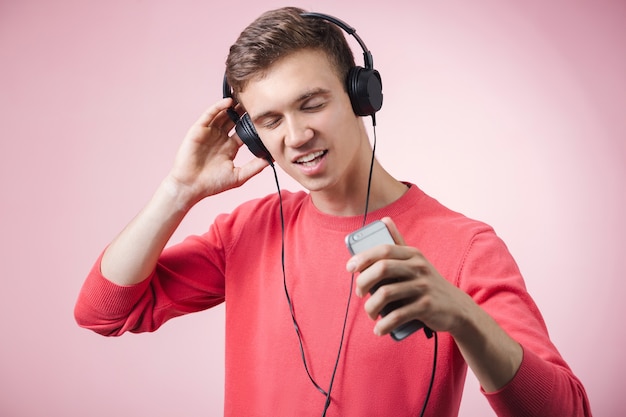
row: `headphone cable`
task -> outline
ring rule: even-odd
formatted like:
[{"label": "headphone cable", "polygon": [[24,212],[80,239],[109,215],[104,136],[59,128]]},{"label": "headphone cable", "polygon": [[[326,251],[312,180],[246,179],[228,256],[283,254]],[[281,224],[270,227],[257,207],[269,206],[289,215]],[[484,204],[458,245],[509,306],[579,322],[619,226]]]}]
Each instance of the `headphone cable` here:
[{"label": "headphone cable", "polygon": [[296,319],[293,304],[287,287],[285,265],[285,226],[283,206],[282,197],[277,172],[273,162],[270,162],[278,192],[281,230],[281,264],[283,280],[283,285],[288,305],[292,320],[298,340],[300,350],[303,364],[308,377],[317,390],[321,392],[323,395],[327,396],[328,394],[313,378],[309,370],[304,350],[301,331]]},{"label": "headphone cable", "polygon": [[[341,354],[343,344],[345,337],[345,333],[349,313],[349,309],[353,293],[355,273],[351,273],[350,290],[348,297],[342,330],[339,347],[329,386],[328,392],[326,395],[326,400],[322,416],[325,417],[331,401],[331,394]],[[369,206],[370,195],[374,161],[375,163],[375,155],[377,138],[376,133],[376,123],[373,115],[372,114],[373,122],[373,132],[374,138],[372,148],[372,154],[370,162],[366,195],[365,208],[363,219],[362,226],[366,225]]]},{"label": "headphone cable", "polygon": [[[268,160],[273,172],[279,200],[279,209],[281,229],[281,264],[283,279],[283,285],[291,317],[298,340],[301,356],[306,373],[309,379],[316,389],[322,393],[326,398],[324,409],[322,416],[325,416],[331,401],[331,394],[340,358],[343,345],[354,285],[354,272],[351,276],[349,292],[344,318],[339,346],[329,385],[328,392],[323,389],[315,380],[310,372],[303,346],[302,333],[296,319],[292,300],[288,290],[286,279],[285,258],[285,224],[283,204],[279,181],[276,168],[272,160]],[[374,121],[374,138],[368,178],[363,226],[364,226],[367,220],[371,187],[371,182],[375,158],[376,142],[376,130]]]},{"label": "headphone cable", "polygon": [[[309,370],[303,345],[302,334],[296,318],[292,301],[287,287],[285,265],[285,226],[283,205],[282,198],[277,171],[271,159],[269,162],[273,172],[278,193],[281,230],[281,263],[284,289],[294,327],[298,340],[302,360],[307,376],[316,389],[326,397],[322,417],[325,417],[331,402],[331,395],[345,337],[345,334],[354,285],[355,273],[351,274],[350,289],[346,306],[339,347],[327,393],[315,380]],[[365,209],[362,226],[365,226],[369,209],[369,205],[373,167],[375,161],[376,139],[376,125],[374,120],[373,127],[374,139],[372,147],[372,155],[370,163],[366,196]],[[436,369],[438,345],[438,336],[436,332],[431,332],[434,337],[434,348],[432,372],[426,396],[420,413],[420,417],[424,415],[433,388]]]},{"label": "headphone cable", "polygon": [[420,414],[420,417],[423,417],[428,403],[429,401],[432,390],[434,383],[437,362],[438,348],[438,336],[437,332],[433,331],[431,332],[434,337],[434,341],[433,362],[431,376],[427,392],[424,401]]}]

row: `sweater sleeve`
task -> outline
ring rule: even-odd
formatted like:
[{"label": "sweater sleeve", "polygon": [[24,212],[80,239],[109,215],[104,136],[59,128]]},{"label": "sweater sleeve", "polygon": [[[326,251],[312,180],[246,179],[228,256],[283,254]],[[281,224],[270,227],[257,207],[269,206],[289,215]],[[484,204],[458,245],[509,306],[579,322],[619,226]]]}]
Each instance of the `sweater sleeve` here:
[{"label": "sweater sleeve", "polygon": [[527,291],[518,267],[503,242],[491,230],[476,234],[471,243],[459,274],[459,286],[463,289],[496,320],[503,329],[522,346],[524,353],[521,365],[513,379],[499,391],[491,393],[482,391],[499,417],[540,416],[591,416],[590,406],[584,388],[559,353],[551,341],[544,321],[535,303]]},{"label": "sweater sleeve", "polygon": [[524,356],[521,366],[513,380],[499,391],[492,393],[487,393],[481,390],[498,416],[592,416],[586,393],[581,384],[570,372],[554,370],[552,365],[532,352],[524,349]]},{"label": "sweater sleeve", "polygon": [[128,286],[120,286],[106,279],[100,271],[102,255],[97,259],[80,290],[74,311],[75,319],[79,325],[106,336],[117,336],[127,332],[150,332],[157,329],[168,320],[177,316],[206,309],[224,301],[224,275],[222,250],[214,242],[220,242],[215,232],[211,231],[203,236],[193,236],[176,245],[166,249],[162,254],[153,273],[143,281],[137,284]]}]

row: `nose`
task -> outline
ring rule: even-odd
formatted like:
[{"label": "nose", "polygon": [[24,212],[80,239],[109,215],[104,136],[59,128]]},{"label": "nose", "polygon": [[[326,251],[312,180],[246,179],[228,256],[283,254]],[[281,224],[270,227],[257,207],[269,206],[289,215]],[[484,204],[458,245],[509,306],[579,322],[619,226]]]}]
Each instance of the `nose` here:
[{"label": "nose", "polygon": [[312,139],[314,134],[313,129],[311,129],[303,118],[292,116],[285,119],[287,130],[286,128],[285,145],[294,148],[299,148]]}]

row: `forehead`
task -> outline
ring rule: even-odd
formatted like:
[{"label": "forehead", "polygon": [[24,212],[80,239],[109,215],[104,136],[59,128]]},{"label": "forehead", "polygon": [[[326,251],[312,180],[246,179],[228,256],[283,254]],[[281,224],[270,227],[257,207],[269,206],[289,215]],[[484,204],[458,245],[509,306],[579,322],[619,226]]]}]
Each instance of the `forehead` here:
[{"label": "forehead", "polygon": [[283,64],[285,61],[289,61],[297,57],[296,59],[306,59],[302,57],[317,56],[319,65],[329,66],[336,71],[339,78],[341,79],[345,78],[348,70],[344,71],[334,55],[323,49],[313,47],[291,50],[281,55],[277,55],[274,59],[273,58],[267,67],[260,67],[254,72],[244,81],[239,84],[239,88],[234,91],[236,95],[238,95],[245,91],[249,83],[262,79],[279,64]]},{"label": "forehead", "polygon": [[305,49],[287,55],[274,62],[273,64],[257,77],[250,80],[239,95],[240,100],[248,112],[259,111],[261,107],[265,108],[272,103],[286,105],[308,90],[321,89],[332,90],[343,90],[344,86],[336,67],[324,51]]}]

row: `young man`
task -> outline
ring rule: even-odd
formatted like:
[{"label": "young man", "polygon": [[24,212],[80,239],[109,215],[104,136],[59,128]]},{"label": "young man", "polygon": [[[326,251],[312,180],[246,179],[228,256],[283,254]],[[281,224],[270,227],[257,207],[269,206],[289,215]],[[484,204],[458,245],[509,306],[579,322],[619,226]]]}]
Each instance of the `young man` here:
[{"label": "young man", "polygon": [[[322,18],[302,15],[302,9],[286,8],[266,13],[244,30],[229,52],[226,75],[238,104],[228,97],[217,102],[202,115],[186,135],[171,170],[144,209],[105,250],[86,279],[75,309],[78,323],[106,335],[155,330],[168,319],[226,302],[226,416],[419,416],[429,389],[436,340],[438,348],[436,373],[425,416],[457,416],[467,367],[475,373],[491,406],[499,416],[590,416],[586,392],[550,341],[542,317],[525,288],[520,272],[505,246],[490,227],[444,208],[413,184],[397,181],[374,159],[364,122],[356,113],[350,78],[356,64],[340,27]],[[207,232],[165,249],[167,242],[187,212],[199,201],[243,184],[273,161],[309,191],[293,193],[287,192],[244,203],[230,214],[218,216]],[[343,238],[362,225],[368,199],[367,222],[383,218],[397,245],[379,245],[350,257]],[[271,157],[257,158],[237,168],[232,161],[242,144],[238,134],[228,136],[234,125],[229,113],[246,113]],[[399,342],[387,336],[394,328],[414,320],[420,320],[427,328]],[[384,306],[401,300],[402,306],[380,318]],[[432,329],[437,337],[424,337]]]}]

